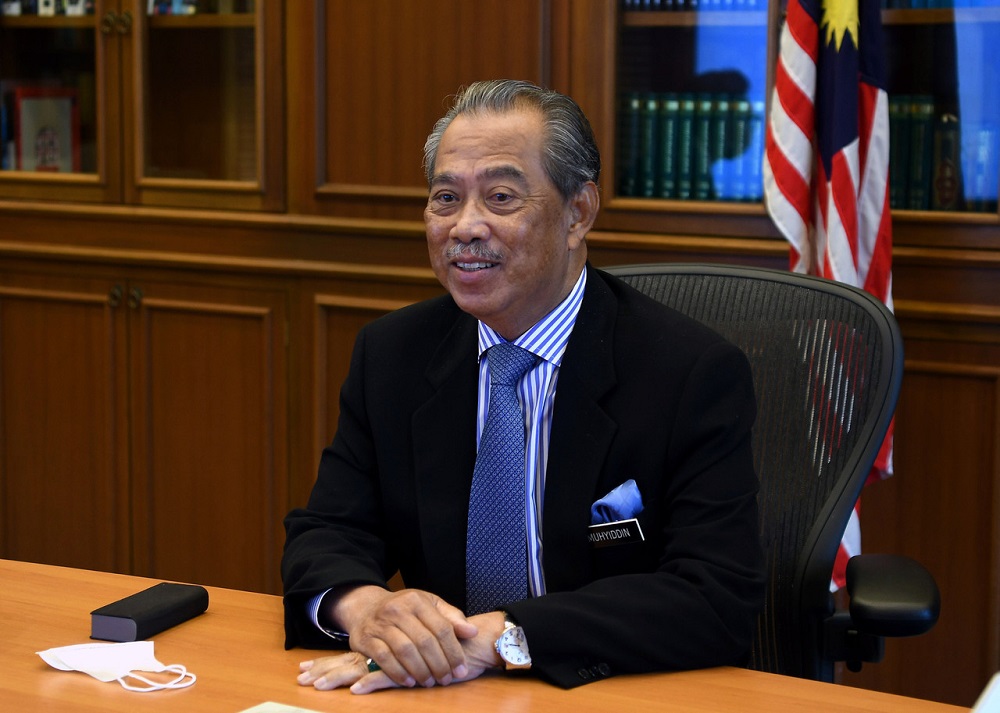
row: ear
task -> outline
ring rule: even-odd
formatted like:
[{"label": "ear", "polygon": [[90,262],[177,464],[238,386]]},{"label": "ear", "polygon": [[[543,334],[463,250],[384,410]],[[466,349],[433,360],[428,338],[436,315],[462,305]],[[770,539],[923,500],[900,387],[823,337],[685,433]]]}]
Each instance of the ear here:
[{"label": "ear", "polygon": [[599,210],[600,200],[598,188],[594,182],[587,182],[581,189],[569,202],[568,209],[571,222],[568,228],[568,239],[571,249],[575,249],[585,238],[595,221]]}]

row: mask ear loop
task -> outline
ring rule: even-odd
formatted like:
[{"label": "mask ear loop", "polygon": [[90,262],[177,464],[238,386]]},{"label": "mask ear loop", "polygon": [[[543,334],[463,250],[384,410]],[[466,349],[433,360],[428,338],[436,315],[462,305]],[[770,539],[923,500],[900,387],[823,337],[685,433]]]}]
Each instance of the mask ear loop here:
[{"label": "mask ear loop", "polygon": [[[185,666],[178,664],[164,666],[163,672],[177,673],[177,678],[165,683],[153,681],[135,672],[130,672],[117,680],[123,688],[130,691],[142,693],[168,689],[178,689],[187,687],[195,683],[197,679],[196,675],[187,671]],[[147,684],[147,687],[134,686],[127,683],[125,678],[132,678]],[[186,677],[190,679],[185,681]]]}]

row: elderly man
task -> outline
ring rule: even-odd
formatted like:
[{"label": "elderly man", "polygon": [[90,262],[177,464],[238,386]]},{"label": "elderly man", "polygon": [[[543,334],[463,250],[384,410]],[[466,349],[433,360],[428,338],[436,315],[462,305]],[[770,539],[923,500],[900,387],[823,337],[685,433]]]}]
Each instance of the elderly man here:
[{"label": "elderly man", "polygon": [[[444,685],[477,677],[490,669],[522,669],[567,688],[614,674],[739,664],[746,659],[764,582],[750,441],[755,405],[750,370],[743,353],[706,328],[648,299],[587,263],[586,237],[598,213],[600,158],[588,120],[572,99],[522,81],[477,82],[464,90],[425,142],[425,168],[430,190],[424,218],[431,265],[449,295],[399,310],[368,325],[359,334],[342,393],[338,432],[324,454],[308,505],[289,514],[283,566],[287,645],[348,650],[303,663],[298,683],[324,689],[346,686],[360,694],[390,686]],[[406,588],[391,592],[385,584],[398,570]]]}]

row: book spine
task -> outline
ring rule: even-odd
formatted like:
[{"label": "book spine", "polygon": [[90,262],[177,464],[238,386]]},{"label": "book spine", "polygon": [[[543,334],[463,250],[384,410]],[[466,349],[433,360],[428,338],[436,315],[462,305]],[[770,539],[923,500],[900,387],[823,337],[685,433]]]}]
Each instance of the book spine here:
[{"label": "book spine", "polygon": [[657,95],[648,92],[641,98],[640,121],[639,161],[637,181],[638,196],[650,198],[655,196],[658,179],[658,128],[659,100]]},{"label": "book spine", "polygon": [[642,104],[641,94],[635,92],[624,94],[619,115],[618,140],[618,193],[622,196],[637,196],[637,184],[639,165],[640,116]]},{"label": "book spine", "polygon": [[693,178],[692,198],[696,200],[708,200],[712,193],[711,156],[712,113],[713,103],[711,96],[702,94],[697,97],[696,101],[692,143],[694,154],[692,170]]},{"label": "book spine", "polygon": [[734,158],[732,162],[729,184],[731,199],[737,201],[746,201],[748,197],[748,187],[747,182],[750,169],[748,164],[750,157],[748,148],[749,140],[749,124],[751,107],[749,100],[740,98],[734,101],[731,106],[732,119],[731,140],[732,151]]},{"label": "book spine", "polygon": [[911,97],[903,95],[893,95],[889,101],[890,149],[889,165],[890,179],[890,207],[894,209],[901,209],[906,208],[908,203],[909,157],[910,108]]},{"label": "book spine", "polygon": [[930,200],[933,146],[933,119],[935,110],[932,98],[928,96],[916,96],[911,104],[911,112],[909,156],[908,208],[912,210],[928,210],[931,204]]},{"label": "book spine", "polygon": [[659,125],[659,174],[660,178],[657,191],[657,197],[671,199],[678,197],[677,172],[677,160],[679,141],[679,120],[680,102],[677,95],[671,93],[663,96],[660,102]]},{"label": "book spine", "polygon": [[677,198],[681,200],[689,200],[692,196],[693,176],[692,163],[694,151],[693,145],[694,129],[695,100],[693,95],[685,94],[680,97],[679,102],[678,125],[677,178]]},{"label": "book spine", "polygon": [[931,207],[935,210],[955,211],[960,209],[961,189],[960,145],[958,117],[951,113],[943,113],[936,122],[934,132],[934,145]]}]

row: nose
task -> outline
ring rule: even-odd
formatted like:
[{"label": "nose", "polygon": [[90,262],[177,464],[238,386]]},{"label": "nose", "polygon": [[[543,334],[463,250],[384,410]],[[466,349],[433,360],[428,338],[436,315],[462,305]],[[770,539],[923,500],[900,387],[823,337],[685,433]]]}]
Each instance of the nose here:
[{"label": "nose", "polygon": [[484,240],[488,238],[490,233],[487,217],[488,213],[479,200],[467,200],[462,203],[456,216],[456,220],[450,232],[450,237],[461,242],[471,242],[475,240]]}]

